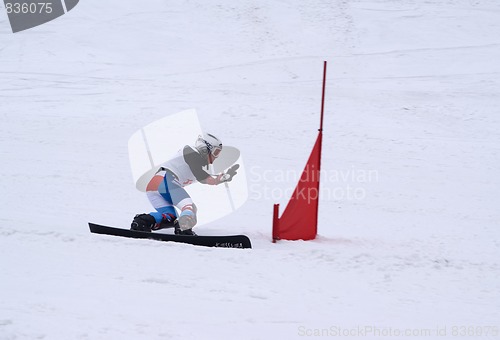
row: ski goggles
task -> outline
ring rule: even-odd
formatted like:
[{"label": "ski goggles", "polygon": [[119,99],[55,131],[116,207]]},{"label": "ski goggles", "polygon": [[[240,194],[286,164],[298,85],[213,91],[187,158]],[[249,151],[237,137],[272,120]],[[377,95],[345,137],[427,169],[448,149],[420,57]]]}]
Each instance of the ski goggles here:
[{"label": "ski goggles", "polygon": [[216,158],[219,157],[220,154],[222,150],[222,148],[218,147],[216,147],[211,150],[211,154]]},{"label": "ski goggles", "polygon": [[215,146],[206,141],[204,141],[205,144],[209,152],[213,157],[217,158],[220,154],[222,150],[222,144]]}]

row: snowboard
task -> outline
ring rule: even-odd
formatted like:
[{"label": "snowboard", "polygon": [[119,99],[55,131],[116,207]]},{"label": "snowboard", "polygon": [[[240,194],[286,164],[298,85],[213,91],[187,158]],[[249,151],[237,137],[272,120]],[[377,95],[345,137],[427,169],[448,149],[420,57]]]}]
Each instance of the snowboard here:
[{"label": "snowboard", "polygon": [[215,236],[195,236],[177,235],[152,232],[145,232],[112,227],[89,223],[90,231],[93,233],[109,235],[132,238],[147,239],[151,239],[160,241],[184,243],[199,246],[229,248],[251,248],[251,241],[247,236],[243,235]]}]

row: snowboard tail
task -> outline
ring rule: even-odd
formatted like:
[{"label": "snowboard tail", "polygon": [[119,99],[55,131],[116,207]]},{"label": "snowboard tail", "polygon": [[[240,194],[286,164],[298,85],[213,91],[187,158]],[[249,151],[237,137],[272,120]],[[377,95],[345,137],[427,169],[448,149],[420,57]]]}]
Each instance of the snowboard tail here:
[{"label": "snowboard tail", "polygon": [[215,236],[198,236],[176,235],[151,232],[147,232],[124,229],[100,225],[92,223],[89,223],[90,231],[93,233],[109,235],[132,238],[147,239],[162,241],[184,243],[198,246],[232,248],[251,248],[251,241],[247,236],[243,235]]}]

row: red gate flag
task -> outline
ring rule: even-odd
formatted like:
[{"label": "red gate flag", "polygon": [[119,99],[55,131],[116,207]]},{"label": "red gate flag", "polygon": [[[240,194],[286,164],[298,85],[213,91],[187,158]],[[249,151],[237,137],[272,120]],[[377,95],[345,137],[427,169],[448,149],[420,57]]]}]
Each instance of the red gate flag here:
[{"label": "red gate flag", "polygon": [[278,217],[278,205],[275,205],[273,228],[273,242],[280,239],[291,240],[311,240],[315,238],[317,234],[317,224],[319,196],[320,164],[322,137],[322,133],[320,130],[312,151],[299,181],[281,218]]},{"label": "red gate flag", "polygon": [[274,205],[272,237],[274,242],[280,239],[289,240],[314,240],[317,234],[320,179],[322,139],[326,77],[327,62],[324,61],[322,96],[320,124],[319,132],[313,148],[300,179],[281,218],[279,216],[279,204]]}]

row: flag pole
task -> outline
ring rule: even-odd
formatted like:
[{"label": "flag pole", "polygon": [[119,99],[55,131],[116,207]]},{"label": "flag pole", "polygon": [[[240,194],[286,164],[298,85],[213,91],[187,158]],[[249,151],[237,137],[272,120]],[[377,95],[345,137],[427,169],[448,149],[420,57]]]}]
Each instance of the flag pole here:
[{"label": "flag pole", "polygon": [[277,240],[279,240],[279,204],[274,204],[273,213],[273,221],[272,238],[272,242],[275,243],[276,243]]},{"label": "flag pole", "polygon": [[324,61],[323,81],[322,90],[322,96],[321,109],[320,126],[319,131],[322,132],[323,128],[324,107],[325,96],[326,80],[327,65],[327,61]]},{"label": "flag pole", "polygon": [[317,236],[317,231],[319,212],[319,203],[320,181],[321,168],[322,148],[322,139],[323,129],[324,107],[325,99],[326,85],[327,63],[327,61],[324,61],[323,79],[322,90],[321,112],[319,133],[318,137],[319,141],[319,156],[317,174],[318,178],[317,191],[318,203],[316,206],[316,234]]}]

